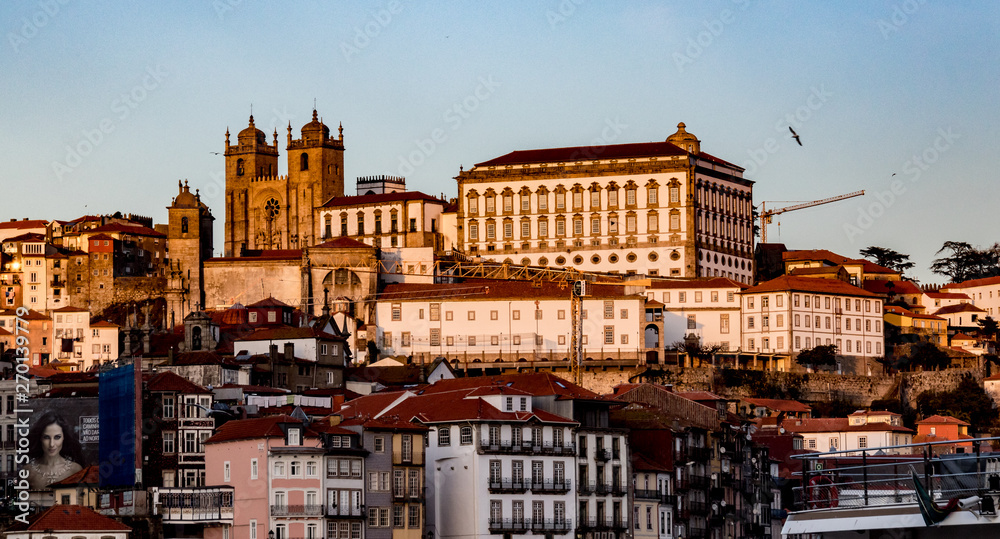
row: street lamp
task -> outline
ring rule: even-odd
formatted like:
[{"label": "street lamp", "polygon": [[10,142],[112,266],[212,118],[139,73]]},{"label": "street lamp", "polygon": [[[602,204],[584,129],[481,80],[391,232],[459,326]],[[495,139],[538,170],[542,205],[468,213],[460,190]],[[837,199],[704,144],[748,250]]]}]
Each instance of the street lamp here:
[{"label": "street lamp", "polygon": [[275,535],[275,534],[274,530],[269,530],[268,533],[268,539],[274,539]]}]

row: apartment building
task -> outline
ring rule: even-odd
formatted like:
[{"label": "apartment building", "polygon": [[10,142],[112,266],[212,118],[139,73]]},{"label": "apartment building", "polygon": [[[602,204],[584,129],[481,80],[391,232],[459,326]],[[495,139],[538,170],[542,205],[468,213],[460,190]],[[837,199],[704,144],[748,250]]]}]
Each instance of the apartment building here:
[{"label": "apartment building", "polygon": [[996,319],[1000,318],[1000,277],[989,277],[987,278],[969,280],[958,283],[945,284],[941,289],[939,293],[952,294],[965,294],[971,303],[985,312],[985,316],[990,316]]},{"label": "apartment building", "polygon": [[869,374],[878,367],[873,360],[884,355],[883,309],[881,297],[839,280],[785,275],[747,289],[742,294],[742,320],[743,350],[750,352],[793,354],[821,345],[835,345],[839,356],[845,359],[840,366],[844,371]]},{"label": "apartment building", "polygon": [[[379,349],[383,355],[414,358],[416,362],[430,362],[439,356],[458,363],[478,363],[544,361],[567,361],[571,355],[572,306],[570,283],[518,281],[479,280],[460,284],[390,284],[380,293],[376,314]],[[590,360],[636,359],[642,357],[646,348],[642,332],[645,298],[640,294],[627,294],[624,285],[604,284],[589,284],[587,296],[582,299],[583,329],[582,345],[584,358]]]},{"label": "apartment building", "polygon": [[717,277],[680,281],[652,281],[646,291],[647,299],[662,302],[664,342],[667,346],[683,340],[690,335],[696,336],[701,344],[709,346],[720,346],[720,351],[737,351],[742,344],[740,319],[741,305],[741,294],[748,286],[728,278]]}]

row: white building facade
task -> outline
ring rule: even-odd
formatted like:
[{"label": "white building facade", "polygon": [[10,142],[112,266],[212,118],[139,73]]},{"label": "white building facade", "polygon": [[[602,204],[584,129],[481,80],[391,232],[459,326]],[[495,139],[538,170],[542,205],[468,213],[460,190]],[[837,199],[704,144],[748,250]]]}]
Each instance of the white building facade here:
[{"label": "white building facade", "polygon": [[585,271],[615,272],[678,277],[722,276],[748,283],[752,281],[752,185],[739,167],[700,151],[700,142],[681,125],[665,142],[519,151],[478,164],[458,175],[458,247],[469,254],[526,265],[572,267]]},{"label": "white building facade", "polygon": [[721,351],[737,351],[742,344],[740,319],[741,293],[747,286],[731,279],[719,277],[686,281],[653,281],[646,292],[647,299],[663,302],[663,321],[664,343],[668,345],[682,340],[689,335],[696,335],[704,346],[719,345]]}]

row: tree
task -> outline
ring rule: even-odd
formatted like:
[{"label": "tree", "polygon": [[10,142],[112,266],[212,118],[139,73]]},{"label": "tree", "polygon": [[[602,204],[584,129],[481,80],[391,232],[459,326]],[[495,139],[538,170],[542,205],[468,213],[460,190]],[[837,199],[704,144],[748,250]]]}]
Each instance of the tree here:
[{"label": "tree", "polygon": [[796,357],[796,361],[802,365],[815,367],[820,366],[830,366],[836,364],[836,345],[820,345],[813,348],[802,350]]},{"label": "tree", "polygon": [[714,355],[722,349],[721,345],[702,345],[699,338],[686,338],[681,341],[677,341],[672,344],[673,348],[684,353],[689,357],[699,359],[699,366],[704,360],[708,360],[714,357]]},{"label": "tree", "polygon": [[980,334],[986,341],[995,341],[995,337],[1000,330],[1000,325],[996,320],[989,316],[984,318],[980,318],[977,322],[980,327]]},{"label": "tree", "polygon": [[909,255],[902,254],[891,249],[874,246],[870,246],[860,251],[860,254],[866,258],[881,266],[889,268],[902,274],[907,270],[913,268],[915,264],[909,260]]},{"label": "tree", "polygon": [[752,230],[752,234],[754,238],[761,238],[761,232],[760,215],[756,205],[752,206],[752,207],[752,219],[753,225]]},{"label": "tree", "polygon": [[950,254],[934,260],[929,268],[935,273],[948,276],[952,282],[960,282],[968,280],[1000,275],[1000,244],[995,243],[986,249],[978,249],[965,242],[946,241],[936,254],[939,255],[947,250]]},{"label": "tree", "polygon": [[921,366],[926,370],[939,370],[946,369],[951,363],[951,357],[943,350],[933,343],[925,341],[911,345],[909,360],[909,364]]}]

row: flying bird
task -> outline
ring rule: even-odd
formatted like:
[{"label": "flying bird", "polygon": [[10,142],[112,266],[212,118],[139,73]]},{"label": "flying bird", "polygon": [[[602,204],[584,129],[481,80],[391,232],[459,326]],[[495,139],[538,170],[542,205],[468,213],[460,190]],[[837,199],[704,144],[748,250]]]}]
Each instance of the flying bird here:
[{"label": "flying bird", "polygon": [[219,155],[221,155],[221,152],[210,152],[210,154]]},{"label": "flying bird", "polygon": [[800,138],[791,126],[789,126],[789,129],[792,134],[792,138],[795,139],[799,146],[803,146],[802,145]]}]

